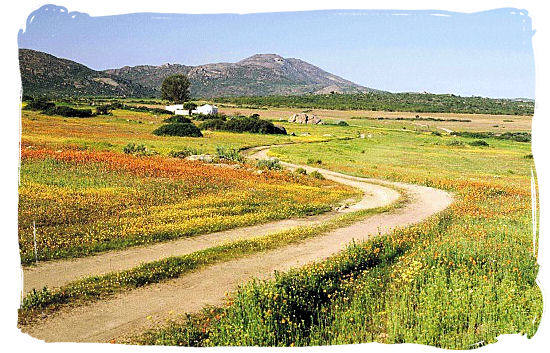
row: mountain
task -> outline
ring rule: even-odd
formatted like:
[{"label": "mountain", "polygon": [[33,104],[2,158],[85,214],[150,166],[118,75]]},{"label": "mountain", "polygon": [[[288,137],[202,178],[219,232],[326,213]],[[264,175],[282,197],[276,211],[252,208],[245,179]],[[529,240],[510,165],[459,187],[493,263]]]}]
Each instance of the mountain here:
[{"label": "mountain", "polygon": [[49,54],[28,49],[19,49],[19,59],[23,91],[25,95],[77,96],[87,95],[102,96],[141,97],[155,95],[155,91],[151,89],[105,72],[93,70],[83,65],[70,60],[58,58]]},{"label": "mountain", "polygon": [[236,63],[219,63],[194,66],[188,66],[177,64],[166,64],[159,66],[145,66],[125,67],[118,69],[106,70],[105,72],[142,85],[158,91],[163,79],[170,75],[181,73],[187,75],[191,82],[191,95],[195,97],[212,97],[229,96],[286,95],[305,94],[309,93],[318,94],[334,92],[343,93],[355,93],[375,91],[369,88],[361,86],[325,71],[302,60],[291,58],[284,58],[275,54],[257,54]]},{"label": "mountain", "polygon": [[103,95],[145,97],[160,96],[160,87],[164,78],[176,74],[185,74],[191,80],[191,96],[208,98],[228,96],[319,94],[334,92],[343,93],[356,93],[377,91],[359,85],[327,72],[302,60],[291,58],[284,58],[275,54],[257,54],[235,63],[220,63],[191,66],[176,64],[166,64],[158,66],[144,65],[97,71],[72,61],[58,58],[48,54],[27,49],[20,49],[20,64],[24,93],[30,95],[34,94],[67,95]]}]

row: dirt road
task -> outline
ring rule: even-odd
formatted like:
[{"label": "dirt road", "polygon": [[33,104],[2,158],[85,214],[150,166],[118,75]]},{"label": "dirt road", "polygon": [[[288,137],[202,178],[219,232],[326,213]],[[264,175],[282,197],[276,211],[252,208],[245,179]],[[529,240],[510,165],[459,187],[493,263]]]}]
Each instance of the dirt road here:
[{"label": "dirt road", "polygon": [[[422,186],[347,176],[339,173],[307,166],[300,166],[310,171],[316,169],[329,179],[355,187],[359,187],[368,194],[353,209],[377,207],[394,201],[400,196],[395,190],[378,185],[396,186],[408,194],[409,202],[403,207],[388,213],[378,214],[354,224],[302,242],[244,258],[213,265],[173,280],[145,287],[115,296],[111,299],[72,309],[63,311],[39,323],[24,327],[23,331],[37,338],[48,341],[103,342],[128,335],[151,326],[154,321],[164,319],[174,314],[196,311],[209,304],[215,305],[222,302],[224,293],[235,289],[237,285],[253,277],[266,278],[272,276],[274,270],[282,271],[314,261],[322,260],[344,248],[352,240],[362,241],[376,234],[383,234],[398,226],[404,226],[419,222],[449,206],[452,201],[452,196],[441,190]],[[260,148],[251,156],[255,158],[264,158],[267,154],[267,148]],[[288,168],[295,168],[299,166],[285,163]]]}]

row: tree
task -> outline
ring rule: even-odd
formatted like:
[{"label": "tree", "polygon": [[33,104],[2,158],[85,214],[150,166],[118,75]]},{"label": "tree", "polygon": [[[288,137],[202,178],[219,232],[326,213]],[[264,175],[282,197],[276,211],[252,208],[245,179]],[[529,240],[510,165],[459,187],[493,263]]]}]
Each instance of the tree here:
[{"label": "tree", "polygon": [[182,103],[189,99],[189,91],[190,83],[188,79],[185,75],[181,74],[176,74],[178,75],[173,75],[166,78],[164,80],[161,87],[162,99],[166,99],[176,103]]},{"label": "tree", "polygon": [[189,111],[189,115],[191,115],[192,111],[193,110],[197,108],[197,104],[196,104],[192,102],[187,102],[183,104],[183,108]]}]

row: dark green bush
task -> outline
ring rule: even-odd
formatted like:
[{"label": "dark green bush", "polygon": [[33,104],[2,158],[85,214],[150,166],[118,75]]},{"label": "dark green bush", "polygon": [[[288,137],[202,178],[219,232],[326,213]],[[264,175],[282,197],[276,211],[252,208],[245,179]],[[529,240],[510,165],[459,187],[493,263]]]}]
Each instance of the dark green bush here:
[{"label": "dark green bush", "polygon": [[129,154],[141,156],[148,156],[153,155],[158,153],[156,152],[148,149],[145,145],[141,144],[129,143],[123,149],[123,150],[125,154]]},{"label": "dark green bush", "polygon": [[221,114],[200,114],[196,115],[193,115],[193,119],[199,121],[203,121],[216,119],[226,121],[227,119],[225,115]]},{"label": "dark green bush", "polygon": [[110,105],[101,105],[96,107],[96,111],[95,114],[98,115],[112,115]]},{"label": "dark green bush", "polygon": [[225,121],[224,121],[220,119],[211,119],[205,121],[198,126],[202,130],[212,130],[214,131],[219,130],[225,130]]},{"label": "dark green bush", "polygon": [[31,100],[24,108],[26,110],[30,110],[41,111],[53,108],[55,107],[55,104],[46,100],[42,99]]},{"label": "dark green bush", "polygon": [[247,117],[237,116],[239,117],[233,117],[226,121],[219,119],[213,119],[204,121],[199,127],[203,130],[217,130],[235,132],[241,133],[245,132],[267,134],[286,134],[286,130],[282,127],[275,126],[272,122],[260,119],[255,116]]},{"label": "dark green bush", "polygon": [[320,165],[322,164],[322,160],[318,159],[310,158],[309,157],[306,163],[309,164],[316,164]]},{"label": "dark green bush", "polygon": [[178,158],[185,158],[192,155],[200,155],[202,152],[195,148],[189,147],[185,147],[181,150],[175,151],[173,150],[169,152],[169,156],[171,157]]},{"label": "dark green bush", "polygon": [[349,124],[345,121],[340,121],[336,124],[339,126],[349,126]]},{"label": "dark green bush", "polygon": [[307,175],[307,171],[303,168],[299,167],[301,168],[297,168],[295,171],[296,174]]},{"label": "dark green bush", "polygon": [[200,130],[195,125],[188,123],[173,123],[171,124],[164,125],[160,127],[153,131],[153,134],[160,136],[175,136],[186,137],[184,136],[193,137],[201,137],[203,136]]},{"label": "dark green bush", "polygon": [[280,170],[282,169],[282,165],[281,165],[279,160],[277,159],[261,159],[263,160],[258,160],[256,166],[261,169],[276,170]]},{"label": "dark green bush", "polygon": [[486,141],[482,140],[475,140],[471,142],[469,142],[469,145],[474,146],[489,146],[489,145]]},{"label": "dark green bush", "polygon": [[191,123],[191,121],[189,118],[179,115],[174,115],[176,116],[172,116],[163,120],[164,123]]},{"label": "dark green bush", "polygon": [[317,179],[324,180],[325,178],[321,173],[316,170],[312,172],[309,175]]},{"label": "dark green bush", "polygon": [[43,114],[50,115],[59,115],[65,117],[93,117],[92,109],[77,109],[66,106],[53,106],[42,111]]}]

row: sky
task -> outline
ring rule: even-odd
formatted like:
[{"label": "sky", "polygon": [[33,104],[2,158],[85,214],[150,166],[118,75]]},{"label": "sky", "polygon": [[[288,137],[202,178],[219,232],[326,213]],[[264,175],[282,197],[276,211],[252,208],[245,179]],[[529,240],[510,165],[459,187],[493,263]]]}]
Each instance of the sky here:
[{"label": "sky", "polygon": [[535,98],[535,67],[532,44],[533,29],[527,11],[509,8],[468,14],[444,11],[338,10],[244,14],[190,15],[186,14],[140,13],[94,17],[59,6],[46,5],[28,15],[26,27],[18,33],[18,47],[38,50],[76,61],[96,70],[146,64],[153,65],[172,63],[195,65],[217,62],[235,62],[258,53],[274,53],[286,57],[299,58],[332,73],[367,87],[395,92],[415,92],[450,93],[459,95],[510,98]]}]

